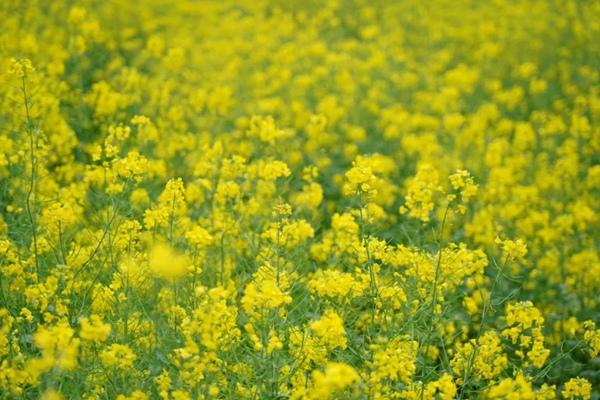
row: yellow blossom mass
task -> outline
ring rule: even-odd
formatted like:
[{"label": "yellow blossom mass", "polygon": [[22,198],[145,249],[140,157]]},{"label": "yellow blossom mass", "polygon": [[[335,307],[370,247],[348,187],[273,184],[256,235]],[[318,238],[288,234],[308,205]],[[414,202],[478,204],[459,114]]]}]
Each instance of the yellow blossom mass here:
[{"label": "yellow blossom mass", "polygon": [[1,0],[0,9],[0,400],[26,399],[208,400],[599,399],[600,393],[600,1],[588,0],[429,0],[191,0],[97,1]]}]

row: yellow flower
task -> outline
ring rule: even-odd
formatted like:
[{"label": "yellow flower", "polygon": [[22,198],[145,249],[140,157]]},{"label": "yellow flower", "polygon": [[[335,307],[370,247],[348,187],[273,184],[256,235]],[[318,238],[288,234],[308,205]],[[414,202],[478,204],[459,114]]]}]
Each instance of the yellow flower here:
[{"label": "yellow flower", "polygon": [[536,398],[530,380],[520,373],[514,378],[506,378],[502,380],[497,384],[486,391],[485,397],[491,399],[502,399],[511,398],[532,399]]},{"label": "yellow flower", "polygon": [[30,60],[25,58],[26,59],[16,59],[11,59],[11,64],[9,72],[18,78],[22,78],[31,72],[35,71]]},{"label": "yellow flower", "polygon": [[49,389],[42,393],[40,400],[62,400],[64,397],[60,392],[52,389]]},{"label": "yellow flower", "polygon": [[347,346],[347,340],[344,326],[344,322],[340,316],[334,311],[330,309],[325,312],[320,319],[310,323],[310,327],[311,329],[319,340],[327,349],[331,350],[337,348],[345,349]]},{"label": "yellow flower", "polygon": [[281,177],[288,177],[291,173],[287,164],[281,161],[274,160],[267,162],[262,162],[259,164],[258,175],[260,178],[269,181],[273,181]]},{"label": "yellow flower", "polygon": [[292,299],[288,291],[291,283],[289,273],[283,272],[277,273],[271,265],[267,264],[260,267],[253,276],[253,280],[246,286],[241,302],[243,309],[252,315],[260,315],[261,311],[265,309],[276,309],[291,303]]},{"label": "yellow flower", "polygon": [[373,385],[377,385],[387,379],[401,382],[407,385],[411,382],[413,374],[416,372],[417,342],[408,340],[405,338],[397,337],[390,340],[382,339],[380,343],[376,343],[371,346],[373,354],[373,361],[369,363],[371,371],[369,379],[369,383]]},{"label": "yellow flower", "polygon": [[466,376],[472,379],[481,380],[492,380],[501,374],[508,364],[508,359],[503,350],[499,336],[493,331],[488,331],[477,339],[473,339],[466,343],[457,345],[457,351],[451,361],[451,365],[460,383],[462,378]]},{"label": "yellow flower", "polygon": [[350,366],[344,363],[328,362],[325,366],[324,371],[317,370],[313,372],[313,387],[309,391],[307,398],[310,399],[330,399],[335,394],[343,391],[358,381],[359,377],[356,371]]},{"label": "yellow flower", "polygon": [[525,243],[520,239],[514,241],[506,239],[507,240],[501,240],[500,238],[496,238],[495,243],[502,245],[502,252],[503,262],[508,262],[512,260],[516,260],[523,261],[525,256],[527,253],[527,247]]},{"label": "yellow flower", "polygon": [[593,358],[600,354],[600,329],[596,329],[596,326],[594,322],[590,320],[583,322],[583,328],[585,329],[584,338],[585,342],[588,344],[590,356]]},{"label": "yellow flower", "polygon": [[247,133],[249,137],[255,137],[266,143],[273,145],[276,142],[291,135],[288,131],[277,128],[274,121],[273,117],[269,116],[265,117],[253,116],[250,119],[249,126]]},{"label": "yellow flower", "polygon": [[150,269],[156,276],[170,281],[174,281],[184,276],[187,272],[190,266],[190,262],[186,256],[175,251],[172,247],[165,243],[159,243],[153,246],[149,254],[149,265]]},{"label": "yellow flower", "polygon": [[562,392],[562,396],[566,399],[580,399],[587,400],[591,398],[591,393],[592,387],[591,383],[584,378],[578,378],[573,378],[566,382],[564,388]]},{"label": "yellow flower", "polygon": [[412,217],[417,218],[424,222],[430,221],[430,215],[434,208],[435,204],[435,194],[442,191],[439,182],[438,172],[429,164],[423,164],[418,167],[417,173],[414,178],[408,181],[407,186],[407,194],[405,198],[405,203],[400,209],[400,213],[407,213]]},{"label": "yellow flower", "polygon": [[84,317],[80,318],[80,322],[81,326],[80,335],[81,338],[90,341],[100,343],[106,341],[111,332],[111,328],[110,324],[104,324],[99,315],[93,314],[88,318]]},{"label": "yellow flower", "polygon": [[50,370],[53,366],[65,370],[74,370],[78,367],[79,339],[74,338],[74,330],[64,321],[49,327],[40,326],[33,336],[33,340],[35,344],[42,352],[42,357],[39,361],[44,364],[37,365],[46,365],[41,369]]},{"label": "yellow flower", "polygon": [[283,343],[277,335],[272,329],[269,333],[269,338],[266,350],[267,354],[271,354],[274,350],[279,350],[283,348]]},{"label": "yellow flower", "polygon": [[191,244],[199,248],[203,248],[207,247],[211,245],[213,241],[213,237],[206,229],[201,226],[195,226],[186,233],[185,236],[188,241]]},{"label": "yellow flower", "polygon": [[133,367],[133,364],[137,358],[137,357],[130,347],[126,345],[117,344],[113,344],[104,350],[100,353],[100,359],[102,363],[105,367],[113,367],[121,370],[125,370]]}]

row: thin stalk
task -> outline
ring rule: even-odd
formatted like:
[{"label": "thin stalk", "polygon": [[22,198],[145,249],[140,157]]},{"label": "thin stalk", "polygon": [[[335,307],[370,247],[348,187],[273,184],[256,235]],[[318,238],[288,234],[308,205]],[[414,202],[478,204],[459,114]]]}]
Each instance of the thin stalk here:
[{"label": "thin stalk", "polygon": [[448,213],[449,207],[449,203],[446,207],[443,218],[439,233],[438,246],[438,257],[436,265],[432,294],[431,308],[433,313],[437,304],[437,288],[440,276],[441,270],[441,266],[443,247],[443,234]]},{"label": "thin stalk", "polygon": [[36,152],[37,144],[34,136],[35,134],[31,117],[29,105],[29,98],[27,92],[26,73],[22,78],[22,90],[26,115],[26,127],[29,139],[30,161],[30,167],[31,171],[30,175],[29,186],[26,197],[26,203],[25,201],[26,210],[30,224],[33,242],[36,273],[36,280],[40,282],[40,267],[38,251],[37,224],[36,218],[34,214],[36,207],[36,201],[37,197],[35,191],[36,191],[37,165]]},{"label": "thin stalk", "polygon": [[376,301],[378,297],[378,290],[375,273],[373,265],[369,248],[369,244],[367,240],[365,240],[364,228],[364,224],[363,209],[366,205],[363,199],[362,194],[359,193],[359,230],[360,242],[362,245],[363,241],[366,245],[365,247],[367,254],[367,265],[369,274],[370,284],[371,310],[371,322],[373,325],[375,321],[376,307],[377,309]]},{"label": "thin stalk", "polygon": [[172,245],[173,239],[173,229],[175,216],[174,213],[175,213],[176,195],[174,191],[173,195],[171,207],[171,210],[169,218],[169,244]]}]

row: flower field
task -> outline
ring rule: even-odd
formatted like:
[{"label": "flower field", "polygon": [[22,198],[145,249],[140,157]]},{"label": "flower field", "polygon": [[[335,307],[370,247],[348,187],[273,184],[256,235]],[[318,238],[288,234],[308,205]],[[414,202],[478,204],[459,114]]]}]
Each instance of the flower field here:
[{"label": "flower field", "polygon": [[0,2],[0,384],[0,399],[176,399],[365,399],[600,399],[600,1],[432,0],[308,0],[170,1],[80,0],[4,0]]}]

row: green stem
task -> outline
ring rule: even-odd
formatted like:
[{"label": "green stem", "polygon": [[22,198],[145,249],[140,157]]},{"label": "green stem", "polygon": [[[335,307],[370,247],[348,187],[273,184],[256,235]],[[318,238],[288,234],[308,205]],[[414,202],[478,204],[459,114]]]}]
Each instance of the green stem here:
[{"label": "green stem", "polygon": [[27,92],[26,73],[22,78],[22,90],[26,115],[26,126],[29,139],[30,161],[30,169],[31,169],[29,186],[26,198],[26,210],[30,224],[32,235],[34,250],[36,273],[36,280],[40,282],[40,267],[38,251],[37,228],[37,222],[34,214],[36,206],[36,196],[35,192],[36,184],[36,145],[34,135],[33,123],[31,117],[29,105],[29,100]]}]

